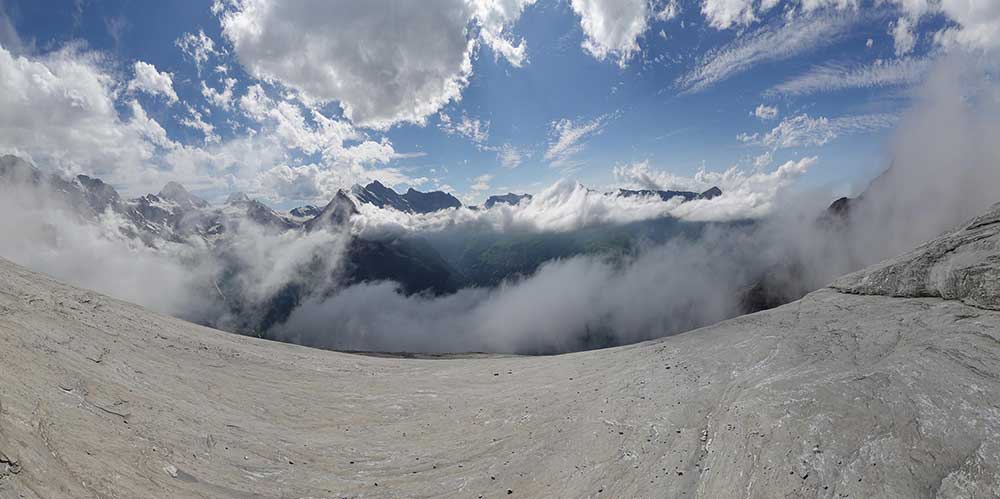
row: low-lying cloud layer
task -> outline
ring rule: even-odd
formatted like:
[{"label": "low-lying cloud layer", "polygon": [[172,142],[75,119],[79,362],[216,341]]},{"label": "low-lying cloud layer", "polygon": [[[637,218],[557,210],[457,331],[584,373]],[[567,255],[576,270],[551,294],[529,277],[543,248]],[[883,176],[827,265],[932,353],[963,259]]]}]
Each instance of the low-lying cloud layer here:
[{"label": "low-lying cloud layer", "polygon": [[[121,235],[122,221],[105,214],[98,224],[83,223],[68,209],[57,209],[46,195],[23,190],[0,197],[0,228],[7,236],[0,240],[0,255],[59,278],[188,319],[223,326],[246,323],[232,313],[265,304],[290,286],[308,282],[312,291],[268,335],[315,346],[362,350],[441,352],[470,351],[550,353],[654,338],[704,325],[738,314],[747,287],[768,275],[792,295],[821,286],[836,276],[909,249],[976,214],[1000,198],[1000,148],[994,138],[1000,135],[1000,93],[995,82],[981,78],[982,67],[977,62],[952,57],[933,69],[912,110],[902,118],[890,149],[892,166],[851,209],[848,223],[820,220],[830,193],[766,197],[768,217],[753,224],[707,225],[694,236],[677,237],[661,244],[647,244],[626,254],[585,255],[549,262],[533,275],[513,278],[494,288],[469,288],[447,296],[404,295],[393,282],[376,282],[348,285],[339,280],[349,236],[337,231],[277,232],[241,223],[237,237],[217,247],[167,243],[151,249]],[[728,194],[712,201],[662,202],[641,198],[621,198],[594,193],[574,183],[559,183],[522,206],[480,211],[461,209],[421,218],[365,209],[354,221],[357,236],[394,232],[422,233],[447,229],[460,231],[556,231],[669,216],[690,219],[728,220],[725,214],[702,218],[702,214],[727,206],[725,199],[753,199],[750,194],[779,189],[815,161],[808,158],[781,166],[771,173],[724,172],[699,175],[701,185],[720,185]],[[677,180],[641,165],[620,168],[619,177],[639,186],[668,188]]]}]

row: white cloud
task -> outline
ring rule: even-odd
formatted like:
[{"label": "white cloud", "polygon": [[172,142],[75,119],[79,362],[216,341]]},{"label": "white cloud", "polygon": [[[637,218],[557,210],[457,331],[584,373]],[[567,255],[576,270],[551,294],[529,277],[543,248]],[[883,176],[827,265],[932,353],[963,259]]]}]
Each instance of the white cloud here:
[{"label": "white cloud", "polygon": [[719,49],[708,52],[699,62],[695,68],[680,77],[676,81],[677,86],[687,92],[698,92],[762,63],[784,60],[836,42],[855,21],[856,16],[849,13],[842,13],[838,15],[819,15],[799,17],[778,26],[768,25],[742,36]]},{"label": "white cloud", "polygon": [[346,117],[360,126],[382,129],[404,122],[421,124],[450,101],[460,99],[472,70],[471,60],[476,44],[467,29],[475,10],[461,0],[430,0],[400,3],[388,0],[373,0],[365,2],[317,0],[288,1],[236,0],[220,12],[223,34],[232,45],[239,60],[249,73],[261,79],[280,83],[301,93],[307,101],[339,102]]},{"label": "white cloud", "polygon": [[705,18],[709,21],[709,25],[717,29],[727,29],[735,25],[748,25],[757,20],[754,4],[752,0],[704,0],[702,3],[701,11]]},{"label": "white cloud", "polygon": [[338,190],[354,184],[364,184],[374,180],[378,180],[389,185],[408,184],[415,185],[417,181],[409,178],[393,168],[367,169],[356,163],[352,165],[340,165],[333,167],[328,165],[312,164],[297,166],[279,165],[261,172],[257,175],[253,190],[266,199],[274,201],[282,201],[293,200],[303,202],[325,203],[334,197]]},{"label": "white cloud", "polygon": [[906,55],[913,51],[916,45],[916,36],[914,32],[914,25],[910,20],[904,17],[901,17],[891,26],[890,33],[893,37],[894,43],[895,53],[897,57]]},{"label": "white cloud", "polygon": [[484,174],[477,177],[473,180],[473,183],[470,187],[471,190],[477,193],[488,191],[490,188],[489,182],[493,179],[493,175],[489,174]]},{"label": "white cloud", "polygon": [[135,124],[121,119],[115,107],[115,89],[118,84],[103,67],[107,61],[99,54],[82,51],[75,45],[40,56],[15,56],[0,46],[0,110],[0,151],[21,155],[50,170],[101,175],[119,171],[134,175],[156,152],[156,145],[145,136],[159,134],[144,113]]},{"label": "white cloud", "polygon": [[857,88],[878,88],[905,85],[912,85],[920,82],[929,70],[931,61],[927,58],[903,58],[890,61],[878,60],[871,64],[850,66],[838,64],[827,64],[815,67],[806,73],[769,89],[766,95],[788,95],[795,96]]},{"label": "white cloud", "polygon": [[[369,140],[348,122],[328,118],[316,108],[301,106],[297,103],[288,100],[276,101],[267,95],[264,89],[259,85],[252,85],[240,100],[240,106],[246,115],[264,126],[264,130],[270,135],[284,148],[299,150],[307,154],[321,153],[324,160],[329,164],[338,164],[355,168],[359,165],[377,163],[387,163],[392,160],[409,156],[397,153],[387,140],[379,141]],[[345,142],[359,142],[350,146],[345,146]],[[307,122],[305,112],[311,119],[312,123]],[[360,176],[359,171],[355,171],[354,176]]]},{"label": "white cloud", "polygon": [[[413,155],[399,154],[387,140],[371,140],[347,122],[328,118],[316,110],[291,101],[274,101],[256,84],[240,100],[240,107],[255,123],[255,128],[240,136],[223,140],[201,110],[187,106],[177,118],[177,124],[199,131],[206,139],[189,146],[171,139],[162,125],[148,115],[135,98],[119,101],[125,82],[116,81],[112,63],[99,53],[82,51],[77,45],[40,56],[15,56],[0,46],[0,110],[0,153],[11,153],[25,157],[44,169],[69,174],[84,173],[97,176],[121,189],[126,196],[158,191],[167,180],[175,180],[213,196],[224,196],[228,190],[261,191],[260,174],[292,160],[293,152],[318,153],[322,160],[316,167],[332,172],[322,185],[329,185],[330,179],[348,181],[367,178],[407,180],[397,169],[383,167],[388,161]],[[274,192],[261,192],[261,197],[274,198]]]},{"label": "white cloud", "polygon": [[654,15],[655,19],[662,22],[672,20],[680,14],[681,10],[678,0],[669,0],[662,5],[661,5]]},{"label": "white cloud", "polygon": [[277,101],[268,96],[265,90],[259,84],[249,87],[246,94],[239,99],[240,107],[248,117],[266,126],[284,148],[297,149],[307,154],[325,152],[332,148],[339,152],[344,141],[361,139],[361,135],[348,123],[329,119],[316,110],[306,109],[316,126],[308,124],[302,108],[294,102],[285,100]]},{"label": "white cloud", "polygon": [[1000,2],[993,0],[941,0],[941,10],[951,19],[960,25],[956,28],[947,28],[937,34],[935,38],[937,42],[945,46],[957,46],[976,49],[993,50],[1000,48]]},{"label": "white cloud", "polygon": [[134,62],[134,77],[128,84],[127,89],[132,92],[139,91],[145,92],[151,95],[161,95],[165,97],[170,105],[178,102],[178,97],[173,87],[173,78],[171,73],[165,72],[159,72],[154,65],[141,61]]},{"label": "white cloud", "polygon": [[[783,0],[702,0],[702,13],[712,27],[721,30],[733,27],[748,26],[759,20],[759,15],[767,12],[778,5]],[[785,14],[789,19],[801,12],[807,14],[826,9],[845,10],[849,9],[857,11],[860,7],[860,0],[785,0],[786,7]]]},{"label": "white cloud", "polygon": [[205,82],[201,82],[203,95],[208,101],[216,106],[228,111],[232,108],[234,86],[238,81],[234,78],[224,78],[224,89],[220,91],[214,88],[207,86]]},{"label": "white cloud", "polygon": [[203,30],[199,30],[198,34],[186,33],[174,42],[182,51],[185,54],[195,62],[199,75],[204,64],[208,61],[209,57],[218,53],[215,48],[215,43],[213,39],[205,34]]},{"label": "white cloud", "polygon": [[[779,195],[817,162],[817,158],[810,157],[784,163],[772,171],[747,171],[734,167],[724,171],[701,170],[693,177],[683,177],[651,169],[647,161],[616,168],[614,173],[618,180],[628,185],[657,189],[676,189],[702,191],[718,185],[723,191],[723,195],[712,199],[683,202],[679,197],[666,202],[655,196],[623,197],[604,193],[566,179],[560,180],[514,206],[500,203],[487,210],[457,209],[424,214],[412,214],[382,209],[366,204],[359,205],[360,215],[352,219],[352,230],[361,235],[400,231],[438,231],[448,229],[477,227],[500,231],[521,230],[540,232],[561,232],[605,224],[622,224],[671,216],[692,221],[727,221],[762,217],[770,213]],[[475,179],[467,201],[475,200],[490,187],[491,175]]]},{"label": "white cloud", "polygon": [[580,122],[575,122],[569,119],[556,120],[550,124],[550,141],[549,146],[544,155],[544,159],[550,162],[550,166],[557,168],[563,168],[575,166],[574,156],[584,149],[586,139],[594,135],[600,134],[609,118],[605,115],[590,121]]},{"label": "white cloud", "polygon": [[869,132],[894,126],[898,120],[897,116],[889,114],[877,114],[855,115],[834,118],[818,117],[814,118],[805,113],[792,117],[786,118],[770,131],[761,137],[756,135],[739,138],[744,142],[750,142],[774,149],[783,149],[787,148],[821,146],[841,136],[859,133]]},{"label": "white cloud", "polygon": [[201,112],[189,105],[187,107],[188,114],[177,121],[183,126],[200,131],[204,136],[205,143],[218,143],[221,139],[215,132],[215,127],[211,124],[205,121]]},{"label": "white cloud", "polygon": [[572,10],[581,18],[581,24],[585,37],[582,47],[599,61],[608,58],[617,59],[618,66],[625,67],[634,54],[640,51],[638,41],[648,28],[649,6],[647,0],[571,0]]},{"label": "white cloud", "polygon": [[174,149],[181,146],[170,139],[165,129],[156,121],[148,116],[146,112],[137,101],[133,99],[127,103],[132,114],[132,118],[130,124],[133,129],[138,131],[140,135],[150,142],[165,149]]},{"label": "white cloud", "polygon": [[646,161],[615,168],[614,176],[626,185],[645,189],[702,191],[718,186],[723,192],[722,196],[708,200],[695,200],[682,203],[673,203],[669,210],[671,216],[694,221],[715,221],[762,217],[770,213],[779,194],[791,185],[817,162],[817,157],[808,157],[795,161],[789,161],[770,172],[756,170],[751,172],[735,167],[722,171],[699,170],[694,177],[678,176],[668,172],[653,170]]},{"label": "white cloud", "polygon": [[490,122],[477,119],[471,119],[464,112],[460,120],[454,121],[446,113],[440,113],[439,118],[440,122],[438,126],[443,131],[449,135],[457,135],[468,139],[478,144],[484,144],[488,139]]},{"label": "white cloud", "polygon": [[896,30],[900,30],[900,38],[896,38],[898,51],[907,47],[910,41],[904,28],[911,28],[917,24],[922,17],[941,14],[957,24],[957,26],[945,28],[935,34],[935,41],[942,46],[989,50],[1000,48],[1000,4],[994,0],[886,0],[890,3],[895,4],[906,17],[906,24],[897,23],[892,33],[896,36]]},{"label": "white cloud", "polygon": [[761,104],[757,106],[752,114],[762,121],[770,120],[776,118],[778,115],[778,108],[775,106],[768,106]]},{"label": "white cloud", "polygon": [[497,152],[498,160],[503,167],[510,169],[518,167],[523,161],[524,157],[524,153],[510,144],[502,144]]},{"label": "white cloud", "polygon": [[527,62],[526,49],[526,42],[522,39],[515,42],[509,31],[514,22],[518,19],[525,8],[534,4],[536,0],[472,0],[474,15],[481,28],[480,35],[485,44],[491,48],[495,55],[504,57],[513,67],[521,67]]},{"label": "white cloud", "polygon": [[762,168],[772,163],[773,161],[773,155],[771,151],[765,151],[759,155],[754,158],[754,166],[758,168]]}]

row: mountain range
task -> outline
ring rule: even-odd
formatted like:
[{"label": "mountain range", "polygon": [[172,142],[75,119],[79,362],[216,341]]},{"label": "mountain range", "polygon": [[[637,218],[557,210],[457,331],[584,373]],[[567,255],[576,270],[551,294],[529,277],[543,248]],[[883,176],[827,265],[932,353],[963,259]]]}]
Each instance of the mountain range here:
[{"label": "mountain range", "polygon": [[[95,221],[110,212],[128,222],[119,226],[123,235],[155,248],[165,243],[194,244],[208,248],[224,265],[216,284],[234,323],[214,326],[265,336],[271,326],[283,321],[306,296],[335,291],[326,288],[332,280],[343,286],[365,282],[394,281],[404,294],[427,293],[438,295],[453,293],[464,287],[488,287],[531,275],[545,262],[586,254],[603,254],[615,257],[633,253],[645,241],[663,241],[684,233],[695,237],[705,224],[687,223],[668,217],[622,225],[605,225],[562,232],[443,231],[437,234],[413,233],[351,236],[336,280],[319,276],[282,287],[262,303],[241,299],[240,264],[231,257],[233,246],[241,240],[241,226],[249,222],[277,234],[293,231],[335,230],[347,233],[346,223],[364,204],[416,215],[463,208],[459,200],[446,192],[422,192],[411,189],[401,194],[377,181],[338,191],[325,207],[303,206],[282,213],[243,193],[233,193],[220,205],[212,205],[175,182],[169,182],[157,193],[126,200],[110,184],[83,174],[70,179],[43,172],[17,156],[0,156],[0,182],[6,185],[29,184],[46,190],[82,221]],[[684,200],[709,199],[722,192],[715,188],[703,193],[675,191],[616,191],[607,196],[654,196],[666,201],[679,196]],[[489,197],[484,205],[472,209],[491,209],[501,204],[514,205],[533,199],[529,194],[509,194]]]},{"label": "mountain range", "polygon": [[[188,237],[197,236],[210,241],[225,233],[227,228],[234,228],[243,220],[249,220],[261,226],[285,230],[300,228],[313,229],[323,221],[341,223],[362,204],[413,214],[425,214],[464,207],[461,201],[451,194],[441,191],[422,192],[411,188],[402,194],[376,180],[364,186],[355,185],[348,190],[340,190],[325,208],[308,205],[295,208],[287,212],[279,212],[241,192],[232,193],[221,206],[214,206],[188,191],[178,182],[169,182],[157,193],[130,199],[122,198],[114,188],[100,179],[81,174],[69,179],[40,171],[28,162],[15,155],[0,156],[0,180],[10,184],[27,183],[49,186],[56,195],[84,216],[95,217],[109,210],[125,217],[139,230],[138,236],[146,240],[153,238],[179,242]],[[678,197],[685,201],[714,198],[723,194],[717,186],[703,192],[620,189],[605,195],[625,197],[653,196],[665,201]],[[490,209],[500,204],[515,205],[532,199],[531,194],[509,194],[489,196],[483,206],[468,206],[474,209]]]}]

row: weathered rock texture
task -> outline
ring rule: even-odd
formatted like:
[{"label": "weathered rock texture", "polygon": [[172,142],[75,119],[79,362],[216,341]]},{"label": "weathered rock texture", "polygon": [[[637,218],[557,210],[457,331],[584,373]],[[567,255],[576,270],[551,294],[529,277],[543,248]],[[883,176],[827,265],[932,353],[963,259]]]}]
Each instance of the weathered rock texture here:
[{"label": "weathered rock texture", "polygon": [[899,497],[997,497],[1000,493],[1000,320],[998,286],[999,209],[969,225],[902,257],[845,278],[792,304],[666,339],[619,348],[551,357],[508,357],[425,360],[355,356],[262,341],[199,327],[51,280],[0,260],[0,497],[488,497]]}]

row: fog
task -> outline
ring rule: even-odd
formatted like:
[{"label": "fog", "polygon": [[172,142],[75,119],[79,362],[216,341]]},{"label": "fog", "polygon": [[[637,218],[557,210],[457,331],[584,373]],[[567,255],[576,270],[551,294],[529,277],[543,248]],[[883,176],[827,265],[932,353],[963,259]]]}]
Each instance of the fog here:
[{"label": "fog", "polygon": [[349,350],[432,352],[486,352],[553,353],[635,342],[689,329],[734,315],[738,309],[736,285],[743,270],[738,260],[725,253],[728,249],[694,241],[679,240],[646,249],[624,260],[586,256],[550,262],[528,279],[505,283],[494,289],[466,289],[445,297],[405,296],[391,283],[354,285],[327,299],[311,299],[298,308],[279,330],[281,336],[295,342]]},{"label": "fog", "polygon": [[[362,207],[348,231],[279,232],[245,223],[230,230],[235,236],[214,247],[201,244],[164,243],[151,247],[124,236],[128,223],[108,212],[89,224],[42,189],[20,189],[0,195],[0,256],[64,280],[187,319],[247,333],[242,313],[253,314],[289,285],[302,285],[309,291],[287,319],[266,332],[269,337],[320,347],[371,351],[552,353],[634,342],[689,330],[740,314],[747,288],[767,276],[769,289],[788,300],[824,285],[840,275],[905,251],[977,215],[1000,198],[1000,85],[982,76],[987,70],[979,60],[955,54],[938,62],[923,85],[915,90],[912,108],[904,115],[887,148],[888,169],[852,207],[847,221],[824,217],[831,193],[783,190],[817,159],[789,162],[768,174],[728,173],[737,180],[722,199],[684,203],[600,196],[571,181],[557,183],[524,205],[476,212],[463,208],[420,217]],[[759,220],[752,225],[705,225],[696,237],[677,237],[662,244],[645,244],[625,255],[587,255],[548,262],[533,275],[513,278],[494,288],[468,288],[447,296],[405,295],[394,282],[379,282],[345,285],[339,279],[350,237],[452,231],[563,231],[670,216],[696,222],[734,220],[748,215]],[[642,164],[618,172],[653,187],[671,188]],[[770,196],[758,197],[759,189],[739,192],[748,179],[773,188]]]}]

